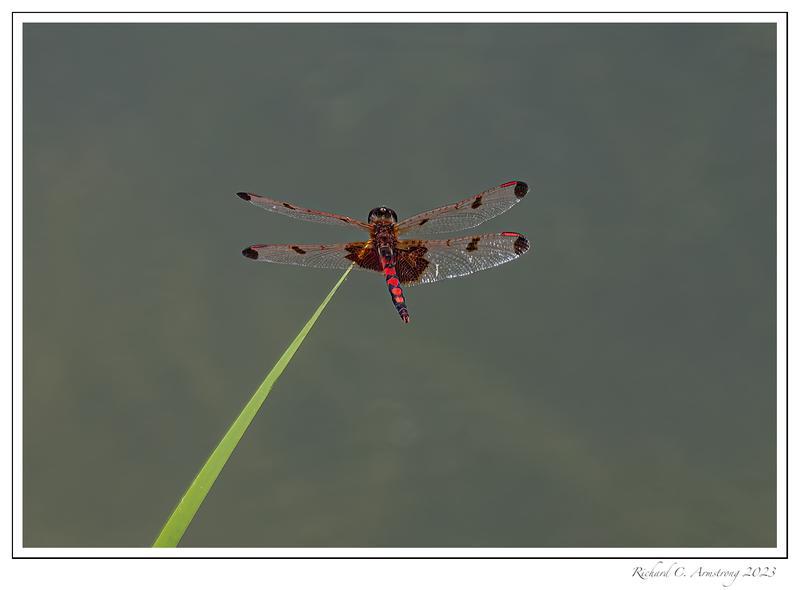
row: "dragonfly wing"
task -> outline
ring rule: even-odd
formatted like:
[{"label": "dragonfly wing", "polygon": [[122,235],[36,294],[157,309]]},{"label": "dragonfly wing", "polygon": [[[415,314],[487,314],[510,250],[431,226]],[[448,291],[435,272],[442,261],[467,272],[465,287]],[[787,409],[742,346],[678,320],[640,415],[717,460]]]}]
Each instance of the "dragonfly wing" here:
[{"label": "dragonfly wing", "polygon": [[349,217],[302,207],[283,201],[273,199],[246,192],[236,193],[240,198],[266,210],[284,215],[306,221],[344,226],[355,227],[369,231],[370,226],[366,223],[353,219]]},{"label": "dragonfly wing", "polygon": [[307,245],[293,244],[260,244],[251,246],[241,251],[244,256],[253,260],[318,268],[339,269],[347,269],[351,264],[356,263],[356,268],[381,272],[382,268],[377,252],[370,242],[353,242],[349,243],[320,245],[316,244]]},{"label": "dragonfly wing", "polygon": [[528,193],[528,185],[520,181],[511,181],[460,201],[418,214],[400,222],[397,227],[399,234],[410,234],[426,235],[452,232],[472,228],[508,210],[521,200]]},{"label": "dragonfly wing", "polygon": [[403,240],[398,243],[396,268],[401,284],[408,285],[424,284],[467,275],[514,260],[526,252],[530,246],[528,240],[521,234],[513,232],[498,233],[463,237],[444,240]]}]

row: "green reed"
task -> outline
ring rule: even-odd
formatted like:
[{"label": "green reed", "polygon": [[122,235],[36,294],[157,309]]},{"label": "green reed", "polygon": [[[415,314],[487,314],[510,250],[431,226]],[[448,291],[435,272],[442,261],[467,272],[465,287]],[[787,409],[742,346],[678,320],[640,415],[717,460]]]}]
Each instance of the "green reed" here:
[{"label": "green reed", "polygon": [[344,281],[352,269],[352,264],[343,274],[302,329],[279,359],[213,451],[189,487],[164,525],[160,533],[154,542],[152,547],[176,547],[214,483],[276,382],[293,357],[335,293]]}]

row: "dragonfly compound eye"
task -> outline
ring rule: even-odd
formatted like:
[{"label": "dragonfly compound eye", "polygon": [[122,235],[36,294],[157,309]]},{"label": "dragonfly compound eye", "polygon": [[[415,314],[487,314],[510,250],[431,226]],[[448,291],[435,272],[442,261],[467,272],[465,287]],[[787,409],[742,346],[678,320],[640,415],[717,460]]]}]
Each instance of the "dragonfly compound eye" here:
[{"label": "dragonfly compound eye", "polygon": [[397,221],[397,215],[393,210],[386,207],[378,207],[371,210],[368,216],[368,222],[372,223],[379,219],[386,220],[391,219],[395,224]]}]

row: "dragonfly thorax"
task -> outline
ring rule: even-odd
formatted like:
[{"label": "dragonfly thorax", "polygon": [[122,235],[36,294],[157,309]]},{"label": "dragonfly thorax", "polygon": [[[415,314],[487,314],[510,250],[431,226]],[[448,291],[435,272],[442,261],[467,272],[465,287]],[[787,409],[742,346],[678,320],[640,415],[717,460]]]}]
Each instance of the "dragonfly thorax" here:
[{"label": "dragonfly thorax", "polygon": [[368,216],[368,222],[373,223],[377,221],[389,221],[396,224],[398,219],[396,213],[392,209],[385,207],[378,207],[371,210]]}]

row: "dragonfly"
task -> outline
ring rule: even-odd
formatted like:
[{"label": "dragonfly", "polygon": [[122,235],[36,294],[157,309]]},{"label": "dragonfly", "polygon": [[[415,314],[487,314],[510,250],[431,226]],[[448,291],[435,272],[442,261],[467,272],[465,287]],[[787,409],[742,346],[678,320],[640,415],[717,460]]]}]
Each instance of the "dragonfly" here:
[{"label": "dragonfly", "polygon": [[370,234],[367,240],[333,244],[256,244],[243,249],[242,254],[251,260],[332,269],[346,269],[352,265],[359,269],[382,273],[396,311],[405,324],[410,320],[404,287],[469,275],[516,259],[529,250],[530,244],[523,234],[511,231],[442,239],[423,239],[428,236],[470,229],[507,211],[525,197],[529,186],[523,181],[510,181],[467,198],[413,216],[399,222],[395,211],[385,206],[372,208],[365,222],[345,216],[316,210],[247,192],[238,192],[237,196],[265,210],[306,221],[356,228]]}]

